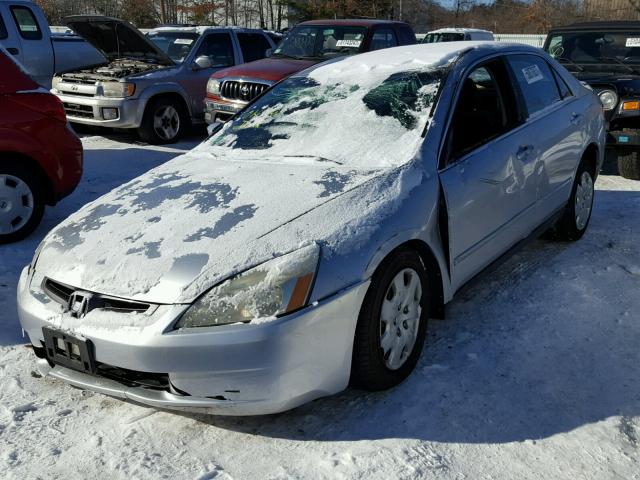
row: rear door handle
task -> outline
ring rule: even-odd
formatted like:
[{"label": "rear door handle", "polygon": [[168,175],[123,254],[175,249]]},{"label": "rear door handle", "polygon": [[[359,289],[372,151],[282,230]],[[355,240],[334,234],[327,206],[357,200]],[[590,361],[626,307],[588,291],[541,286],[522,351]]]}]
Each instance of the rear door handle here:
[{"label": "rear door handle", "polygon": [[7,51],[8,52],[13,55],[18,55],[19,53],[19,49],[17,48],[11,47],[6,49]]},{"label": "rear door handle", "polygon": [[521,145],[518,149],[516,156],[519,160],[525,157],[529,152],[533,150],[533,146],[531,145]]}]

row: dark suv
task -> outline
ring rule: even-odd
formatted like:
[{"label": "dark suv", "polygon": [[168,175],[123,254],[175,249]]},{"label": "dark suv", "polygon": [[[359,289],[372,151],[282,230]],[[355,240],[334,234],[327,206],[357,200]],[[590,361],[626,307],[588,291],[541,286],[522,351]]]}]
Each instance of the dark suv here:
[{"label": "dark suv", "polygon": [[571,71],[577,78],[590,86],[600,97],[608,124],[607,147],[617,152],[620,175],[640,181],[640,21],[612,21],[581,23],[551,29],[545,42],[544,50]]}]

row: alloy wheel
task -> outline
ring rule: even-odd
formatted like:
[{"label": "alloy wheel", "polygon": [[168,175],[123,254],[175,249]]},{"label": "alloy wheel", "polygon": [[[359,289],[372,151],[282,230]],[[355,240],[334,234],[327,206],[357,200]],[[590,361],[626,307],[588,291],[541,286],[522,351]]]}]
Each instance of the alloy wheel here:
[{"label": "alloy wheel", "polygon": [[176,108],[171,105],[164,105],[157,109],[154,116],[154,129],[157,135],[164,140],[170,141],[177,136],[180,128],[180,116]]}]

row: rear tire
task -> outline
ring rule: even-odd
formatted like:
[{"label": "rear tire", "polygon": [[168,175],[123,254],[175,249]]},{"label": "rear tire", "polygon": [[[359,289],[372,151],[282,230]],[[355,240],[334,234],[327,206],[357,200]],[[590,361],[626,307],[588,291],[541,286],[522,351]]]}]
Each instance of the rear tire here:
[{"label": "rear tire", "polygon": [[577,241],[583,236],[587,229],[592,212],[594,193],[594,183],[593,174],[589,169],[587,163],[583,160],[578,168],[571,195],[562,217],[556,225],[553,234],[553,238],[564,241]]},{"label": "rear tire", "polygon": [[167,144],[177,142],[187,128],[188,120],[185,110],[180,102],[168,97],[159,97],[150,101],[146,107],[144,116],[141,125],[138,129],[138,134],[143,141],[150,144]]},{"label": "rear tire", "polygon": [[351,381],[352,386],[374,391],[388,389],[402,382],[411,374],[421,354],[426,335],[429,306],[428,298],[430,293],[427,273],[419,255],[414,250],[402,248],[391,253],[376,270],[362,305],[357,324],[352,358]]},{"label": "rear tire", "polygon": [[40,175],[22,165],[15,163],[0,164],[0,244],[12,243],[21,240],[26,237],[36,229],[40,222],[44,212],[45,202],[44,187]]},{"label": "rear tire", "polygon": [[637,152],[633,152],[626,155],[618,154],[618,168],[620,176],[629,179],[636,180],[640,180],[640,158]]}]

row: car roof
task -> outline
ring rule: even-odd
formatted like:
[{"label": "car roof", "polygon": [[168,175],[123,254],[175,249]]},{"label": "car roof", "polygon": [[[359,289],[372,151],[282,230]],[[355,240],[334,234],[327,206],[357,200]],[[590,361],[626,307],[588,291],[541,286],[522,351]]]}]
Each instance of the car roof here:
[{"label": "car roof", "polygon": [[436,30],[430,31],[427,33],[459,33],[457,32],[464,33],[493,33],[490,31],[481,29],[465,28],[450,27],[446,27]]},{"label": "car roof", "polygon": [[553,27],[550,31],[572,31],[613,30],[617,30],[640,29],[640,21],[598,21],[596,22],[583,22],[571,24],[564,26]]},{"label": "car roof", "polygon": [[149,30],[149,32],[175,32],[196,33],[201,35],[208,31],[221,31],[234,30],[240,32],[260,32],[263,30],[232,26],[162,26]]},{"label": "car roof", "polygon": [[297,25],[316,25],[329,26],[333,25],[340,26],[362,26],[367,27],[384,24],[397,24],[406,25],[405,22],[387,20],[367,19],[321,19],[317,20],[313,20],[302,22]]},{"label": "car roof", "polygon": [[498,53],[525,53],[546,54],[540,49],[527,45],[515,43],[506,43],[491,41],[457,41],[426,44],[416,44],[378,50],[340,58],[317,65],[295,76],[322,75],[323,70],[337,76],[342,72],[361,72],[367,76],[379,72],[387,76],[397,73],[415,70],[434,68],[447,65],[463,54],[472,54],[476,57]]}]

